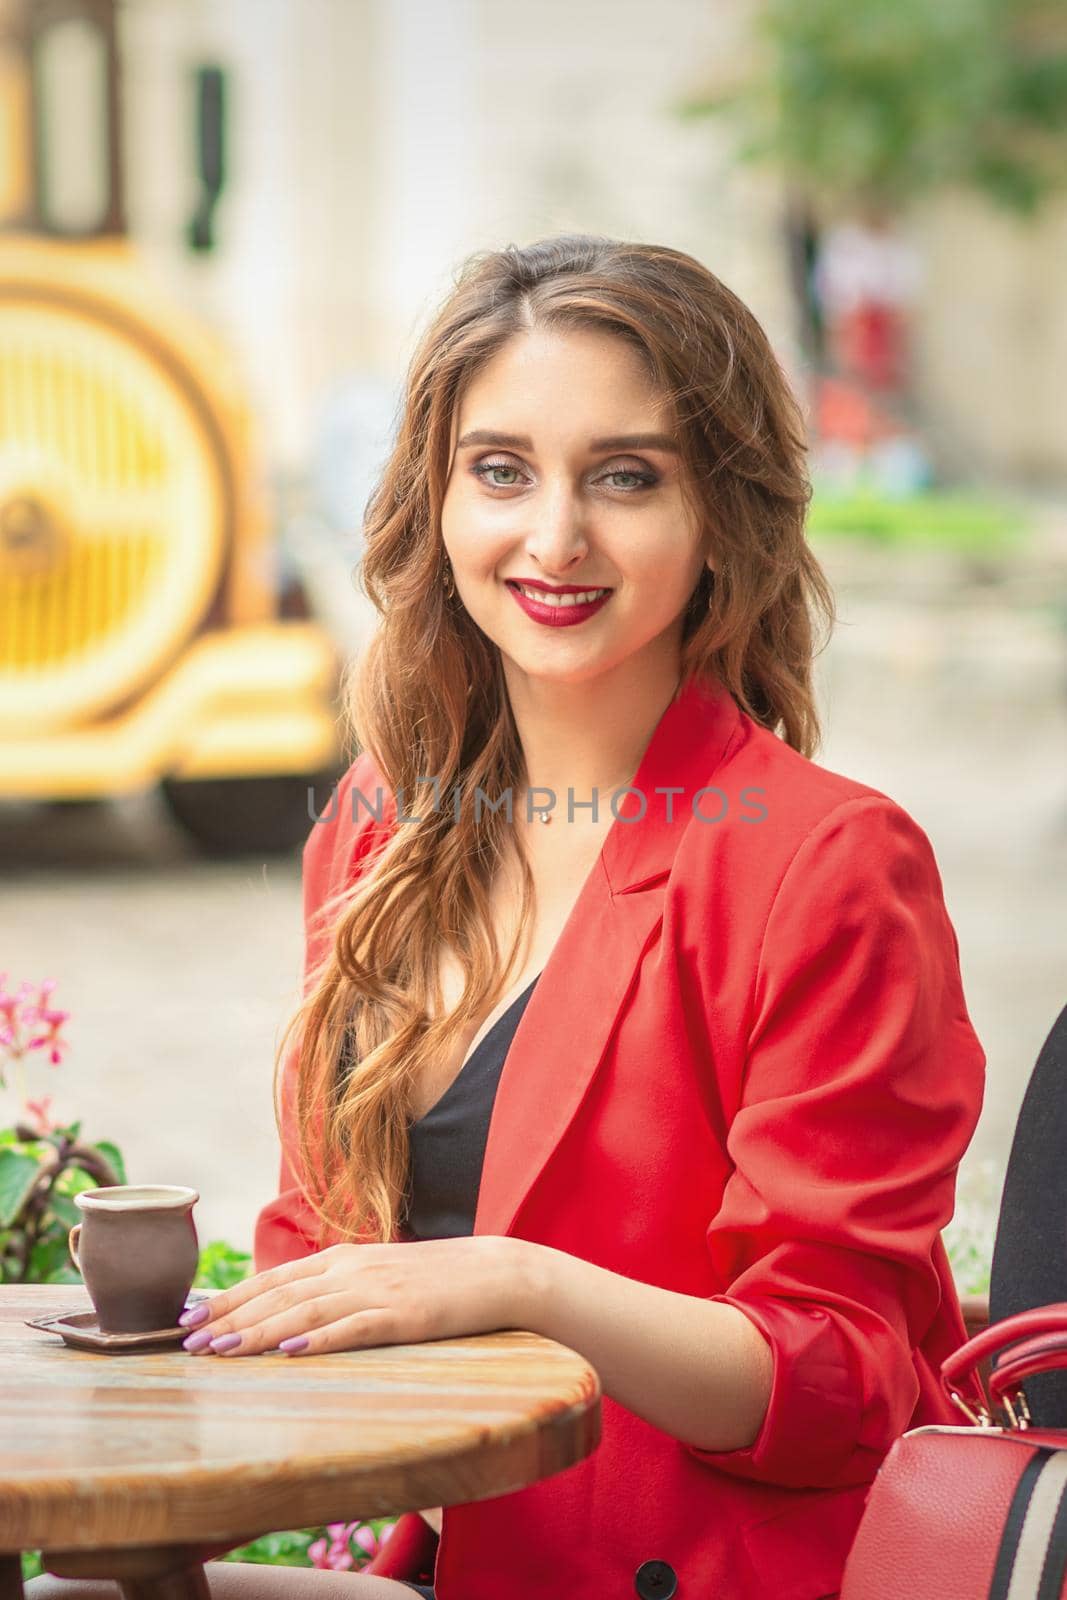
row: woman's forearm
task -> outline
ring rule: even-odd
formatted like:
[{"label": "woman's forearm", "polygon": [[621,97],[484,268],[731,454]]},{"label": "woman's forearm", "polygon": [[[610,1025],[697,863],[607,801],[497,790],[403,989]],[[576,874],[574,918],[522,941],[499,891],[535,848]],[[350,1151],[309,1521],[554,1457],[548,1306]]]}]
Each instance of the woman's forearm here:
[{"label": "woman's forearm", "polygon": [[516,1323],[576,1350],[596,1368],[605,1394],[638,1416],[685,1443],[716,1452],[747,1448],[756,1439],[769,1403],[774,1363],[770,1347],[752,1321],[735,1307],[637,1282],[546,1246],[516,1239]]}]

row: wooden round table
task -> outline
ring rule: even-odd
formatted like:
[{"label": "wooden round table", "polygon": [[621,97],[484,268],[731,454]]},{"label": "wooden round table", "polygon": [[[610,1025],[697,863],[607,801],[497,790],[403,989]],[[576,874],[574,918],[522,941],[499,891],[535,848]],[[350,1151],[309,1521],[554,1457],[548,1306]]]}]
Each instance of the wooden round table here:
[{"label": "wooden round table", "polygon": [[531,1333],[513,1332],[304,1358],[267,1354],[238,1359],[190,1356],[178,1346],[151,1353],[105,1354],[67,1348],[56,1334],[27,1328],[24,1320],[91,1304],[81,1287],[5,1285],[0,1297],[0,1600],[22,1597],[19,1551],[42,1548],[47,1569],[63,1576],[108,1576],[117,1580],[127,1600],[206,1600],[203,1562],[265,1533],[472,1501],[508,1492],[559,1472],[590,1454],[600,1435],[600,1390],[595,1371],[573,1351]]}]

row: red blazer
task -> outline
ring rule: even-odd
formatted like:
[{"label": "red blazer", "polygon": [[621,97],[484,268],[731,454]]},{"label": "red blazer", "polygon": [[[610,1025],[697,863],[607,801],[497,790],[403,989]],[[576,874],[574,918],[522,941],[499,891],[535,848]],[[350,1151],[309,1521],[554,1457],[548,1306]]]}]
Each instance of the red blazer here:
[{"label": "red blazer", "polygon": [[[811,1600],[835,1595],[869,1484],[894,1438],[911,1425],[957,1420],[935,1382],[940,1361],[965,1335],[940,1231],[953,1215],[955,1173],[981,1110],[985,1057],[966,1010],[954,935],[932,849],[922,828],[884,793],[815,765],[741,712],[725,689],[690,684],[665,710],[647,747],[630,801],[612,828],[525,1010],[507,1056],[489,1134],[474,1231],[537,1240],[640,1281],[736,1305],[769,1339],[775,1362],[769,1412],[751,1449],[715,1454],[682,1443],[606,1398],[602,1444],[587,1461],[524,1491],[446,1510],[436,1572],[437,1600],[537,1600],[560,1591],[587,1599],[676,1592],[679,1600]],[[389,834],[396,800],[366,752],[345,774],[333,820],[313,825],[304,853],[305,914],[354,877]],[[256,1270],[308,1253],[316,1227],[283,1153],[280,1193],[259,1215],[255,1243]],[[361,802],[353,825],[354,788],[373,806],[379,784],[389,810],[379,824]],[[321,936],[309,929],[309,959],[321,950]]]}]

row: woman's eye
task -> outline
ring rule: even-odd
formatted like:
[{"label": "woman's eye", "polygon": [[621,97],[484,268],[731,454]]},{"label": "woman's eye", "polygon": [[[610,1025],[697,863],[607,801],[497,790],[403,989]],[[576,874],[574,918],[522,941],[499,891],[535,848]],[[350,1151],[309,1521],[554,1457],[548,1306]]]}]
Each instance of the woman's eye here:
[{"label": "woman's eye", "polygon": [[[515,480],[519,473],[519,469],[511,464],[490,461],[477,463],[470,470],[491,487],[508,488],[516,486]],[[615,485],[621,492],[632,493],[651,486],[658,482],[655,474],[634,469],[616,469],[604,475],[604,479],[624,479],[630,482]],[[496,475],[501,473],[514,475],[510,481],[501,481]]]},{"label": "woman's eye", "polygon": [[507,463],[483,462],[475,465],[471,470],[478,476],[495,487],[514,487],[514,482],[502,483],[488,475],[502,473],[509,473],[516,474],[519,469]]},{"label": "woman's eye", "polygon": [[606,476],[614,478],[627,478],[633,481],[627,491],[632,492],[639,489],[650,486],[657,481],[653,474],[641,472],[629,469],[617,469]]}]

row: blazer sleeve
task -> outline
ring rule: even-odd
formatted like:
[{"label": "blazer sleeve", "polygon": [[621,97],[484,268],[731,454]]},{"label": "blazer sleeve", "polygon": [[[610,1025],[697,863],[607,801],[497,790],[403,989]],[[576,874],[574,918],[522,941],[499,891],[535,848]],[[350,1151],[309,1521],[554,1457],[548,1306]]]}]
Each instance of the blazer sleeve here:
[{"label": "blazer sleeve", "polygon": [[863,796],[841,803],[806,836],[783,875],[766,924],[755,982],[743,1082],[727,1140],[733,1166],[719,1210],[708,1227],[708,1246],[725,1293],[710,1297],[741,1309],[768,1339],[773,1355],[773,1387],[765,1420],[752,1447],[723,1454],[685,1447],[726,1473],[788,1487],[835,1487],[870,1481],[893,1440],[909,1426],[921,1388],[913,1356],[940,1311],[944,1264],[939,1234],[953,1214],[956,1168],[973,1134],[983,1099],[985,1056],[965,1009],[957,947],[930,841],[905,811],[885,796]]},{"label": "blazer sleeve", "polygon": [[[378,802],[370,785],[370,758],[361,753],[338,783],[335,796],[312,825],[302,853],[302,892],[305,939],[301,992],[306,999],[313,969],[333,937],[324,915],[324,906],[331,896],[355,880],[378,835],[373,814],[359,803],[354,814],[354,788],[363,793],[371,806]],[[293,1104],[300,1041],[297,1036],[290,1046],[282,1068],[280,1092],[281,1155],[278,1194],[259,1211],[254,1230],[253,1263],[256,1273],[316,1252],[320,1218],[308,1202],[297,1179],[298,1143]]]}]

